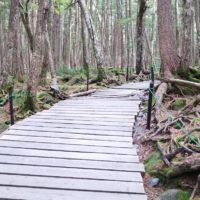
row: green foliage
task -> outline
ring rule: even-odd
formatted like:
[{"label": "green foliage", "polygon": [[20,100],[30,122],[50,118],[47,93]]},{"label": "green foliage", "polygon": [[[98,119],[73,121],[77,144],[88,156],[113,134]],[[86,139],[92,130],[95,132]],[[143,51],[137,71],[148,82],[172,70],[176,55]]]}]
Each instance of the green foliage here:
[{"label": "green foliage", "polygon": [[37,99],[38,101],[43,103],[44,104],[52,104],[50,103],[54,102],[54,100],[52,96],[46,92],[44,91],[40,91],[37,95]]},{"label": "green foliage", "polygon": [[200,118],[195,118],[191,121],[194,122],[200,123]]},{"label": "green foliage", "polygon": [[119,21],[120,24],[122,25],[126,25],[131,22],[134,21],[134,17],[130,17],[128,18],[124,18],[120,20]]},{"label": "green foliage", "polygon": [[70,68],[65,66],[62,68],[58,68],[56,71],[57,76],[69,75],[73,76],[79,74],[80,73],[80,69],[78,69]]},{"label": "green foliage", "polygon": [[199,69],[191,68],[190,69],[186,70],[183,68],[179,68],[177,71],[178,76],[179,76],[184,79],[186,80],[195,82],[200,83],[200,71]]},{"label": "green foliage", "polygon": [[80,74],[73,76],[69,82],[67,82],[71,85],[81,84],[85,82],[86,80],[86,78]]},{"label": "green foliage", "polygon": [[65,12],[63,11],[68,8],[71,3],[71,0],[54,0],[54,9],[56,14],[57,12],[57,14],[61,12]]},{"label": "green foliage", "polygon": [[51,107],[51,105],[49,104],[44,104],[43,107],[45,109],[50,109]]}]

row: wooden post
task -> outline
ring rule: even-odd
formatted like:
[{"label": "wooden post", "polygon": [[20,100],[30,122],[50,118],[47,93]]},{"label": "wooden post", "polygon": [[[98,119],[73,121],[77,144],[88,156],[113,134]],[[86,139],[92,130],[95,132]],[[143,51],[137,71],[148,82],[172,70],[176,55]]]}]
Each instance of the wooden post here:
[{"label": "wooden post", "polygon": [[148,107],[147,122],[147,129],[151,130],[150,129],[151,124],[151,120],[152,104],[153,99],[154,87],[154,71],[152,66],[151,71],[151,80],[149,90],[149,94]]},{"label": "wooden post", "polygon": [[13,101],[12,90],[9,90],[9,94],[8,99],[9,97],[8,101],[9,99],[9,103],[10,117],[10,124],[13,125],[14,125],[14,114]]}]

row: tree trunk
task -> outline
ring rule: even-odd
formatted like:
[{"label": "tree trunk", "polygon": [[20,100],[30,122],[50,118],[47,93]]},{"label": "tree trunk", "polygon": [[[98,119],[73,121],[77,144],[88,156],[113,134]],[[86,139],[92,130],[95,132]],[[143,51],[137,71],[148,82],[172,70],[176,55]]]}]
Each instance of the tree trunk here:
[{"label": "tree trunk", "polygon": [[85,19],[85,20],[88,31],[90,35],[90,37],[92,41],[94,52],[95,58],[96,58],[98,73],[97,79],[98,81],[102,81],[105,77],[105,72],[103,68],[103,59],[101,46],[97,36],[97,33],[94,25],[93,22],[91,15],[90,15],[86,5],[85,0],[78,0],[79,5],[81,9],[81,13],[82,11]]},{"label": "tree trunk", "polygon": [[158,24],[159,46],[160,51],[161,63],[161,67],[162,75],[164,78],[168,78],[173,76],[176,72],[178,67],[179,67],[180,61],[177,51],[175,37],[173,33],[172,20],[172,9],[171,0],[157,0],[157,4]]},{"label": "tree trunk", "polygon": [[146,1],[147,0],[139,0],[139,10],[137,18],[136,29],[136,74],[140,74],[140,73],[143,69],[143,52],[144,36],[144,29],[143,20],[144,14],[147,8]]},{"label": "tree trunk", "polygon": [[[47,0],[40,0],[39,3],[39,9],[37,15],[36,31],[35,34],[31,33],[32,37],[32,54],[28,78],[27,87],[27,96],[25,100],[24,107],[25,111],[26,110],[36,111],[37,107],[37,101],[36,97],[38,88],[39,78],[41,72],[43,61],[43,56],[44,54],[42,48],[44,45],[45,33],[47,24],[48,14],[49,9],[47,8],[48,4]],[[28,23],[29,23],[27,20],[26,24],[29,28],[30,27]],[[22,13],[22,17],[23,19],[23,15]],[[31,32],[31,30],[28,31]]]},{"label": "tree trunk", "polygon": [[12,64],[13,52],[15,44],[15,38],[17,30],[20,27],[18,26],[17,26],[19,18],[19,0],[12,0],[10,6],[10,10],[9,23],[7,35],[5,45],[4,55],[3,55],[1,68],[0,75],[0,88],[4,85],[9,74],[11,73],[12,69]]},{"label": "tree trunk", "polygon": [[83,65],[87,78],[87,90],[89,90],[89,67],[88,54],[87,43],[87,39],[88,39],[86,30],[85,26],[85,22],[83,12],[81,14],[82,31],[82,35],[83,51]]},{"label": "tree trunk", "polygon": [[197,0],[194,1],[195,9],[195,19],[196,23],[197,35],[197,60],[196,58],[197,62],[196,64],[198,65],[199,64],[200,66],[200,2]]},{"label": "tree trunk", "polygon": [[180,64],[181,71],[187,72],[188,71],[191,64],[191,39],[192,21],[192,0],[183,0],[183,10],[184,8],[183,15],[183,33],[182,44],[181,61],[181,66]]}]

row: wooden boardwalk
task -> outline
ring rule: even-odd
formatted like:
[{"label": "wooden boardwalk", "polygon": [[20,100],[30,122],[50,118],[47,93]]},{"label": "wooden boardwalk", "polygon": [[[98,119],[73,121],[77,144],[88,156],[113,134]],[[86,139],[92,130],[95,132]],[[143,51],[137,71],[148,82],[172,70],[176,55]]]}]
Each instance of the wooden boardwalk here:
[{"label": "wooden boardwalk", "polygon": [[13,126],[2,135],[0,139],[0,199],[25,200],[146,200],[141,173],[144,173],[144,167],[139,161],[137,154],[136,147],[132,145],[132,129],[134,117],[139,110],[140,101],[138,95],[141,89],[148,87],[148,83],[140,83],[136,84],[130,83],[113,89],[101,90],[88,97],[83,97],[75,98],[57,103],[51,109],[41,112],[22,121]]}]

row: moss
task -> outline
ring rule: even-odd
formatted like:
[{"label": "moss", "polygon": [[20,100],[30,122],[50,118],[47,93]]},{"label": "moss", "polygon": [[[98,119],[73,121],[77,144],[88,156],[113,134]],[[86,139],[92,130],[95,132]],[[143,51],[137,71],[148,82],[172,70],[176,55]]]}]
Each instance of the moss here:
[{"label": "moss", "polygon": [[187,70],[184,70],[184,68],[181,68],[177,70],[177,74],[182,78],[186,80],[200,83],[200,70],[192,68]]},{"label": "moss", "polygon": [[166,177],[168,177],[174,172],[172,167],[168,166],[170,167],[166,167],[162,169],[162,174]]},{"label": "moss", "polygon": [[43,107],[45,109],[50,109],[51,107],[52,106],[48,104],[44,104]]},{"label": "moss", "polygon": [[198,90],[194,89],[196,88],[187,87],[183,87],[182,90],[185,95],[195,95]]},{"label": "moss", "polygon": [[72,79],[68,82],[69,84],[70,85],[81,84],[85,82],[86,82],[86,78],[82,76],[78,75],[75,75],[75,76],[71,78]]},{"label": "moss", "polygon": [[176,101],[171,104],[171,108],[174,110],[179,110],[186,106],[186,99],[177,99]]},{"label": "moss", "polygon": [[150,174],[151,175],[156,175],[158,171],[157,168],[159,166],[162,164],[161,155],[159,152],[154,152],[148,157],[149,158],[144,161],[145,167],[146,172]]},{"label": "moss", "polygon": [[106,75],[105,70],[101,67],[99,67],[98,70],[97,76],[97,80],[98,82],[102,82],[106,77]]},{"label": "moss", "polygon": [[177,199],[178,200],[189,200],[190,196],[188,192],[179,191],[181,192],[177,193],[176,197]]},{"label": "moss", "polygon": [[20,112],[26,112],[30,111],[35,112],[38,110],[38,103],[37,98],[30,94],[29,93],[26,97],[24,102],[22,106],[21,107]]}]

